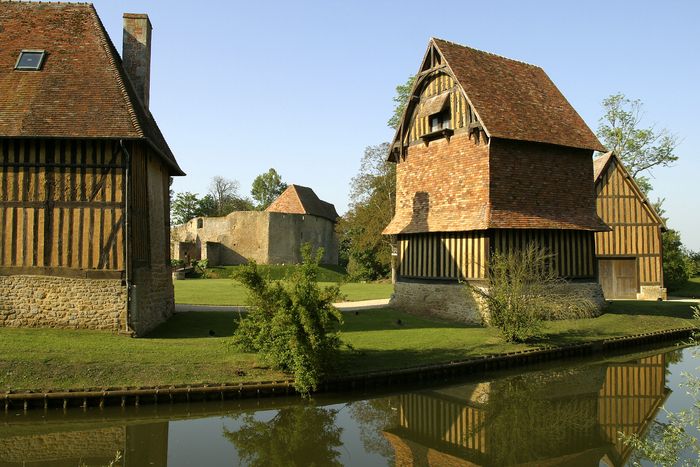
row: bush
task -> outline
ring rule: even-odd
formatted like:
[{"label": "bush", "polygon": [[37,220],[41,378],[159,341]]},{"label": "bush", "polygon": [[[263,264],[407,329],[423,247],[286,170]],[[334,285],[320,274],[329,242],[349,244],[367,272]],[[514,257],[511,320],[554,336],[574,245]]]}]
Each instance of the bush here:
[{"label": "bush", "polygon": [[526,248],[505,253],[493,252],[490,262],[487,287],[468,285],[473,294],[485,301],[489,315],[486,324],[497,327],[506,342],[523,342],[540,335],[543,320],[588,317],[594,313],[595,307],[590,301],[567,286],[567,282],[558,276],[550,265],[553,256],[545,249],[531,243]]},{"label": "bush", "polygon": [[681,288],[688,281],[695,271],[695,266],[690,253],[683,247],[679,231],[669,229],[662,234],[663,252],[663,265],[664,283],[669,290]]},{"label": "bush", "polygon": [[247,317],[241,319],[234,334],[233,343],[239,350],[258,352],[266,364],[278,369],[294,373],[296,390],[305,395],[316,389],[319,383],[335,361],[341,343],[337,326],[342,320],[341,314],[332,304],[340,298],[339,286],[320,288],[317,283],[318,265],[323,253],[320,248],[314,255],[309,244],[304,244],[301,250],[303,263],[295,268],[288,280],[277,282],[261,275],[254,261],[236,271],[236,277],[249,291],[248,303],[251,307]]}]

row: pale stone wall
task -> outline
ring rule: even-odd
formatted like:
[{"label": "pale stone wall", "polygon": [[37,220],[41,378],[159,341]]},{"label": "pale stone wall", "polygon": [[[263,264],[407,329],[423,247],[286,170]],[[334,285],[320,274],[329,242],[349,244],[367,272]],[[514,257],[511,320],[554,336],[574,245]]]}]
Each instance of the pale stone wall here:
[{"label": "pale stone wall", "polygon": [[637,295],[637,300],[667,300],[667,289],[660,286],[641,286],[640,291]]},{"label": "pale stone wall", "polygon": [[411,282],[397,281],[390,301],[389,306],[414,314],[469,324],[479,324],[483,323],[482,314],[483,308],[464,284],[455,283],[425,282]]},{"label": "pale stone wall", "polygon": [[126,331],[127,289],[119,279],[95,279],[26,275],[0,276],[0,326],[11,327],[39,327],[97,329],[119,331]]},{"label": "pale stone wall", "polygon": [[[397,281],[389,305],[394,308],[414,314],[429,317],[470,324],[481,324],[488,323],[489,319],[488,312],[484,300],[469,290],[465,284],[450,282],[415,282]],[[570,282],[565,285],[571,292],[572,296],[580,297],[589,301],[594,308],[594,315],[599,314],[606,305],[600,285],[596,282]],[[471,285],[482,289],[486,288],[486,282],[471,281]]]},{"label": "pale stone wall", "polygon": [[338,264],[338,244],[334,223],[327,219],[310,215],[249,211],[236,211],[224,217],[213,217],[195,218],[183,225],[175,226],[171,229],[171,253],[173,258],[184,260],[184,253],[188,252],[190,259],[209,259],[210,266],[246,264],[250,259],[263,264],[299,263],[300,259],[299,249],[302,243],[309,242],[316,248],[324,247],[323,264]]}]

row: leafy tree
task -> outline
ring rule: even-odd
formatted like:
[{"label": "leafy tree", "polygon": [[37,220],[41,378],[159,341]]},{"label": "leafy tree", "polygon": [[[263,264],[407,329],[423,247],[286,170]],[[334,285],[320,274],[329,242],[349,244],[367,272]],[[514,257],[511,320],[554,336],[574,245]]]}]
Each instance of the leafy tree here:
[{"label": "leafy tree", "polygon": [[494,252],[489,261],[487,287],[469,284],[466,285],[477,298],[485,301],[488,311],[487,324],[498,328],[503,339],[508,342],[523,342],[539,336],[543,319],[579,318],[592,315],[595,309],[590,300],[572,290],[550,265],[553,256],[546,250],[536,244],[532,243],[522,248],[505,252]]},{"label": "leafy tree", "polygon": [[237,418],[243,422],[239,430],[233,431],[224,428],[224,434],[235,446],[240,459],[244,465],[265,467],[270,466],[338,466],[342,465],[339,459],[340,453],[342,428],[337,426],[335,422],[337,410],[304,405],[283,408],[269,421],[259,421],[250,413]]},{"label": "leafy tree", "polygon": [[643,103],[639,100],[631,100],[621,93],[616,93],[603,100],[604,114],[600,119],[597,134],[607,148],[615,152],[622,161],[642,190],[647,193],[652,189],[648,176],[653,168],[659,166],[669,166],[678,159],[675,151],[679,143],[678,136],[665,129],[657,130],[653,125],[646,128],[640,128],[643,114]]},{"label": "leafy tree", "polygon": [[252,184],[251,194],[254,200],[257,201],[257,205],[258,209],[263,210],[267,208],[275,199],[281,195],[283,191],[287,188],[287,184],[282,181],[281,177],[274,168],[270,168],[269,171],[259,175],[255,178]]},{"label": "leafy tree", "polygon": [[670,229],[662,234],[663,258],[663,267],[664,281],[667,288],[671,290],[678,288],[684,285],[695,271],[695,266],[690,253],[682,244],[680,233],[675,230]]},{"label": "leafy tree", "polygon": [[246,317],[241,319],[234,334],[234,345],[241,350],[258,352],[265,362],[273,367],[294,373],[296,390],[305,395],[316,389],[318,385],[336,359],[341,342],[336,325],[342,322],[342,315],[332,304],[340,298],[339,286],[320,288],[317,283],[318,265],[324,253],[320,248],[313,255],[311,245],[307,243],[301,247],[303,262],[294,271],[287,281],[276,282],[262,276],[255,263],[251,262],[237,272],[236,277],[249,291],[248,303],[252,309]]},{"label": "leafy tree", "polygon": [[359,172],[351,181],[351,203],[349,211],[339,222],[338,231],[344,251],[348,258],[348,273],[356,279],[372,280],[388,275],[391,267],[391,240],[381,233],[392,219],[395,209],[396,176],[395,165],[387,161],[389,142],[365,148]]},{"label": "leafy tree", "polygon": [[396,94],[393,99],[394,103],[394,110],[392,116],[386,124],[393,129],[397,129],[399,125],[405,108],[409,99],[411,90],[415,81],[415,76],[411,75],[405,83],[396,86]]},{"label": "leafy tree", "polygon": [[195,217],[198,217],[203,215],[201,204],[197,194],[189,192],[182,192],[176,194],[171,206],[171,222],[175,225],[183,224]]}]

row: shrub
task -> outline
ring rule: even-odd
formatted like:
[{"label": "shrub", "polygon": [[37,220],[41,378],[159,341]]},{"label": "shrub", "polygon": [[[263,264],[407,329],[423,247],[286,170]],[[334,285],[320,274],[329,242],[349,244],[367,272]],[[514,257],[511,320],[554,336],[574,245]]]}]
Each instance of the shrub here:
[{"label": "shrub", "polygon": [[304,244],[301,249],[303,261],[292,273],[288,280],[276,282],[262,275],[254,261],[236,271],[236,277],[249,291],[248,303],[251,307],[248,316],[240,320],[233,339],[234,345],[240,350],[258,352],[263,360],[272,367],[293,373],[295,378],[295,388],[305,396],[315,389],[334,362],[341,343],[336,325],[342,322],[342,315],[332,304],[340,298],[339,286],[320,288],[317,283],[318,265],[324,251],[320,249],[313,254],[310,244]]},{"label": "shrub", "polygon": [[175,269],[182,268],[184,265],[184,261],[179,259],[171,259],[171,268]]},{"label": "shrub", "polygon": [[193,265],[194,265],[195,271],[199,274],[202,279],[204,279],[208,278],[208,259],[205,259],[201,260],[195,261]]},{"label": "shrub", "polygon": [[504,253],[494,252],[489,263],[488,287],[468,286],[472,293],[485,301],[489,316],[486,324],[497,327],[504,339],[509,342],[523,342],[540,335],[542,320],[574,318],[591,316],[596,309],[591,301],[567,286],[567,282],[558,276],[550,265],[553,255],[534,243],[522,249]]},{"label": "shrub", "polygon": [[671,229],[662,233],[663,257],[663,272],[665,285],[670,290],[681,288],[690,278],[695,271],[695,266],[691,257],[691,253],[683,246],[679,232]]}]

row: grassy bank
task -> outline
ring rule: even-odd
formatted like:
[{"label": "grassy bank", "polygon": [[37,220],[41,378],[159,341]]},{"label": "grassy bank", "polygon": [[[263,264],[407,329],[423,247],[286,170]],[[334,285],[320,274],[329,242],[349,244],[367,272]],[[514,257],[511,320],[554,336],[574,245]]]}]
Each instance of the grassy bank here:
[{"label": "grassy bank", "polygon": [[[235,352],[228,344],[234,328],[235,313],[199,313],[179,313],[146,338],[132,339],[105,332],[40,329],[16,329],[0,328],[0,390],[27,388],[54,388],[155,385],[212,382],[229,382],[279,379],[285,375],[259,365],[254,355]],[[519,350],[546,345],[561,345],[682,327],[692,325],[690,304],[677,302],[615,302],[604,316],[593,319],[547,323],[543,339],[528,345],[503,344],[494,329],[453,324],[420,318],[389,309],[345,314],[342,338],[356,349],[342,351],[337,372],[343,374],[413,366],[463,359],[473,356]]]},{"label": "grassy bank", "polygon": [[682,297],[694,298],[695,299],[700,298],[700,276],[691,278],[685,285],[677,289],[669,290],[669,295],[673,296]]},{"label": "grassy bank", "polygon": [[[273,280],[280,280],[289,276],[298,265],[288,264],[289,265],[279,264],[258,264],[258,269],[264,275]],[[337,265],[319,265],[318,272],[318,280],[324,282],[344,282],[347,278],[347,273],[343,268]],[[236,271],[243,266],[216,266],[207,269],[207,273],[210,278],[217,279],[230,279],[234,277]]]},{"label": "grassy bank", "polygon": [[[174,281],[176,303],[204,305],[246,305],[246,288],[239,283],[231,279],[188,279]],[[389,298],[394,289],[391,283],[346,283],[341,285],[341,292],[349,301],[368,300],[372,299]],[[323,286],[332,284],[335,282],[319,282]]]}]

